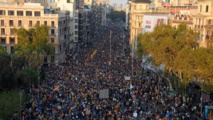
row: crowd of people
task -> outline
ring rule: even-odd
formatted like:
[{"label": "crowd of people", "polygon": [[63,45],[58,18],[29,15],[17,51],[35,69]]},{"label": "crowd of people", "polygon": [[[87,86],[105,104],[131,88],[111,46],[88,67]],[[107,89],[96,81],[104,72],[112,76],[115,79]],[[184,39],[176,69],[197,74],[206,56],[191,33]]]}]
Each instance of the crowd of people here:
[{"label": "crowd of people", "polygon": [[[81,49],[79,49],[76,57],[70,57],[63,63],[61,63],[57,66],[48,66],[45,72],[46,77],[44,81],[40,84],[38,88],[30,88],[29,93],[31,97],[30,101],[23,105],[21,112],[21,116],[22,120],[30,120],[34,119],[41,120],[158,120],[162,119],[167,120],[194,120],[199,119],[202,117],[200,104],[193,100],[193,96],[187,97],[185,102],[180,96],[170,95],[170,89],[168,83],[156,76],[154,72],[138,76],[137,74],[132,76],[132,70],[138,74],[141,70],[140,61],[134,59],[133,64],[132,64],[128,37],[123,39],[123,31],[121,25],[119,22],[110,24],[106,27],[103,27],[98,34],[90,41],[92,44],[85,46]],[[109,88],[109,98],[100,98],[100,90]],[[124,76],[131,76],[129,80],[125,80]],[[110,29],[112,32],[110,40]],[[18,118],[14,114],[14,119]]]}]

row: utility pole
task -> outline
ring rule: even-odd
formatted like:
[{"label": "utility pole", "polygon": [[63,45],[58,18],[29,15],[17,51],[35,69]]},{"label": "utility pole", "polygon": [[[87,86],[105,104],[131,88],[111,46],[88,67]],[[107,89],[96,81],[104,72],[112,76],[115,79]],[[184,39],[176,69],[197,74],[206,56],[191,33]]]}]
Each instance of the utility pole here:
[{"label": "utility pole", "polygon": [[133,52],[134,40],[132,42],[132,57],[131,55],[132,59],[132,78],[133,76],[133,64],[134,52]]},{"label": "utility pole", "polygon": [[125,41],[124,43],[125,34],[124,36],[124,29],[123,32],[123,57],[125,55],[124,52],[125,54],[124,49],[125,43],[124,45]]},{"label": "utility pole", "polygon": [[111,43],[112,31],[110,29],[110,67],[111,65]]},{"label": "utility pole", "polygon": [[202,108],[203,110],[203,86],[204,80],[202,80],[201,93],[201,114],[203,114],[202,111],[203,113]]},{"label": "utility pole", "polygon": [[112,32],[111,34],[112,31],[110,29],[110,62],[109,66],[110,76],[109,76],[111,80],[111,42]]}]

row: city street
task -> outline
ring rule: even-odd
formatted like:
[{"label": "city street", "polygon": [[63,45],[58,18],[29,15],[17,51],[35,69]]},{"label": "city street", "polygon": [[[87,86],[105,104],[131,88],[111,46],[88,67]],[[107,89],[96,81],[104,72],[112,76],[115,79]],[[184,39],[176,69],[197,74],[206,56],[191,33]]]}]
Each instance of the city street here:
[{"label": "city street", "polygon": [[[169,94],[169,85],[164,81],[157,79],[156,75],[151,72],[148,74],[138,75],[141,70],[140,61],[136,60],[132,61],[130,54],[131,50],[129,44],[128,35],[123,30],[121,22],[115,22],[115,23],[107,25],[107,27],[103,27],[97,35],[97,36],[89,41],[93,45],[88,45],[79,50],[77,57],[69,57],[65,63],[62,63],[58,66],[51,66],[46,69],[46,80],[42,82],[39,88],[30,88],[29,93],[33,98],[23,106],[21,111],[22,119],[30,120],[32,119],[55,120],[131,120],[133,119],[140,120],[144,119],[149,120],[153,120],[178,118],[184,120],[195,120],[200,114],[199,104],[191,102],[194,97],[188,98],[187,96],[185,104],[179,96],[175,97]],[[104,89],[109,89],[109,98],[100,98],[100,90]],[[130,80],[125,80],[125,76],[127,77],[132,75],[135,77],[130,77]],[[14,114],[14,119],[18,117]]]}]

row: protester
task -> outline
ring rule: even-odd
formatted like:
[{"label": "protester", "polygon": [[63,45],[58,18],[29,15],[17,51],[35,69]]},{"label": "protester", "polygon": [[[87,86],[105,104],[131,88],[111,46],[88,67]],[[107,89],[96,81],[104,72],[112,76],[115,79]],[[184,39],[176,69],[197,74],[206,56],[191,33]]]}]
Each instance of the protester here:
[{"label": "protester", "polygon": [[[191,103],[192,99],[190,98],[185,102],[178,96],[173,96],[169,94],[170,90],[167,82],[157,78],[155,73],[151,71],[149,75],[144,73],[142,76],[136,76],[141,70],[139,61],[135,60],[134,61],[132,66],[129,43],[127,36],[123,42],[121,23],[114,23],[105,28],[104,28],[91,40],[92,46],[87,45],[83,48],[78,50],[79,52],[76,58],[75,57],[71,57],[65,62],[57,66],[49,66],[46,70],[46,80],[42,82],[38,88],[30,88],[30,94],[32,99],[22,107],[21,116],[23,120],[39,119],[40,120],[133,120],[158,120],[162,119],[169,120],[195,120],[201,118],[199,103]],[[103,89],[109,89],[110,93],[109,98],[103,99],[99,98],[99,91]],[[133,68],[135,75],[131,77],[130,81],[125,81],[124,76],[131,76]],[[110,30],[112,31],[111,46],[111,61],[110,58],[110,40],[109,36]]]}]

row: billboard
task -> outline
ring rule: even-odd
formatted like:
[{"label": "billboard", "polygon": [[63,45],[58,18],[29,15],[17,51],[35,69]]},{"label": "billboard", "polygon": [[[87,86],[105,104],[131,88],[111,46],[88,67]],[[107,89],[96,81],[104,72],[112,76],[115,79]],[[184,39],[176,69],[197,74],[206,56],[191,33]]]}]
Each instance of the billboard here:
[{"label": "billboard", "polygon": [[168,24],[168,16],[164,15],[144,15],[143,20],[143,33],[148,32],[152,32],[154,30],[155,26],[157,26],[163,24]]}]

